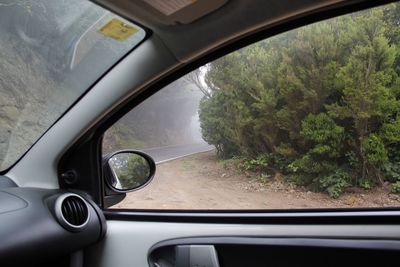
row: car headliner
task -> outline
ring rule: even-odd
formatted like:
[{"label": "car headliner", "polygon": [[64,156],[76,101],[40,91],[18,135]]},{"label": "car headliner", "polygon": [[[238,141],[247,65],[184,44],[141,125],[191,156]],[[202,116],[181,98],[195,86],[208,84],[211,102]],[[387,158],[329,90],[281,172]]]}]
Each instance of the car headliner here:
[{"label": "car headliner", "polygon": [[93,0],[97,3],[129,19],[139,23],[152,30],[163,42],[175,57],[178,61],[187,62],[200,55],[234,40],[239,37],[249,34],[289,18],[293,19],[297,15],[325,8],[337,3],[344,2],[348,3],[357,1],[329,0],[246,0],[229,0],[225,5],[213,12],[189,24],[166,25],[161,23],[147,10],[140,5],[141,1],[133,0]]}]

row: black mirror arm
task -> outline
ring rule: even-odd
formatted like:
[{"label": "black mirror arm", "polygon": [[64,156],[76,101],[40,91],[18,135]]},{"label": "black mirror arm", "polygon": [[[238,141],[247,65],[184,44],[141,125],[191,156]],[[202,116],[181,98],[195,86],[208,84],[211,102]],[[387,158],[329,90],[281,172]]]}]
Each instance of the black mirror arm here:
[{"label": "black mirror arm", "polygon": [[103,205],[104,208],[107,208],[116,204],[122,201],[126,197],[126,193],[121,192],[117,192],[111,188],[107,182],[106,182],[109,178],[110,175],[112,175],[111,169],[108,163],[108,160],[113,156],[110,154],[108,154],[103,157],[102,161],[103,179],[104,190]]}]

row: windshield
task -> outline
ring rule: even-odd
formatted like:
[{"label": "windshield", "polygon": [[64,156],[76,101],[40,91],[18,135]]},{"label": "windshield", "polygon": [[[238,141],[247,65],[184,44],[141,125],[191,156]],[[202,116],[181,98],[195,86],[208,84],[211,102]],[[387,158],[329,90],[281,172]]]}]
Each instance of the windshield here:
[{"label": "windshield", "polygon": [[88,1],[82,0],[19,0],[0,0],[0,169],[5,169],[12,165],[95,81],[124,55],[145,38],[145,31],[137,26]]}]

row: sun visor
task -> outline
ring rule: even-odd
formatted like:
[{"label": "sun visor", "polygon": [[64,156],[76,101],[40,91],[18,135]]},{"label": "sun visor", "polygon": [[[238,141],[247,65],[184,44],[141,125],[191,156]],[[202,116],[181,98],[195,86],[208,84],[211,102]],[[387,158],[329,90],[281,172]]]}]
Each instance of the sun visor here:
[{"label": "sun visor", "polygon": [[169,25],[178,24],[188,24],[216,10],[225,4],[229,0],[160,0],[140,0],[140,6],[148,12],[154,15],[154,19],[158,21],[163,24]]}]

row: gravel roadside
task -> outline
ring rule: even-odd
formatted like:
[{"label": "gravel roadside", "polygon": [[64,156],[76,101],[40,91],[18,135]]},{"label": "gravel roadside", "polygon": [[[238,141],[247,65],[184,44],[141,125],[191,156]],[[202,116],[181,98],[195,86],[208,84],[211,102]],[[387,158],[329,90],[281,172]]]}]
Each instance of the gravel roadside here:
[{"label": "gravel roadside", "polygon": [[251,174],[239,172],[233,167],[227,167],[217,161],[214,152],[205,152],[168,162],[157,166],[157,174],[153,181],[146,187],[138,191],[127,194],[127,198],[112,208],[149,209],[203,209],[207,210],[214,209],[293,209],[316,208],[344,208],[377,207],[391,207],[400,206],[400,196],[391,194],[389,188],[384,186],[368,191],[354,189],[337,199],[330,198],[327,194],[314,192],[282,182],[281,178],[272,179],[266,183],[262,183]]}]

